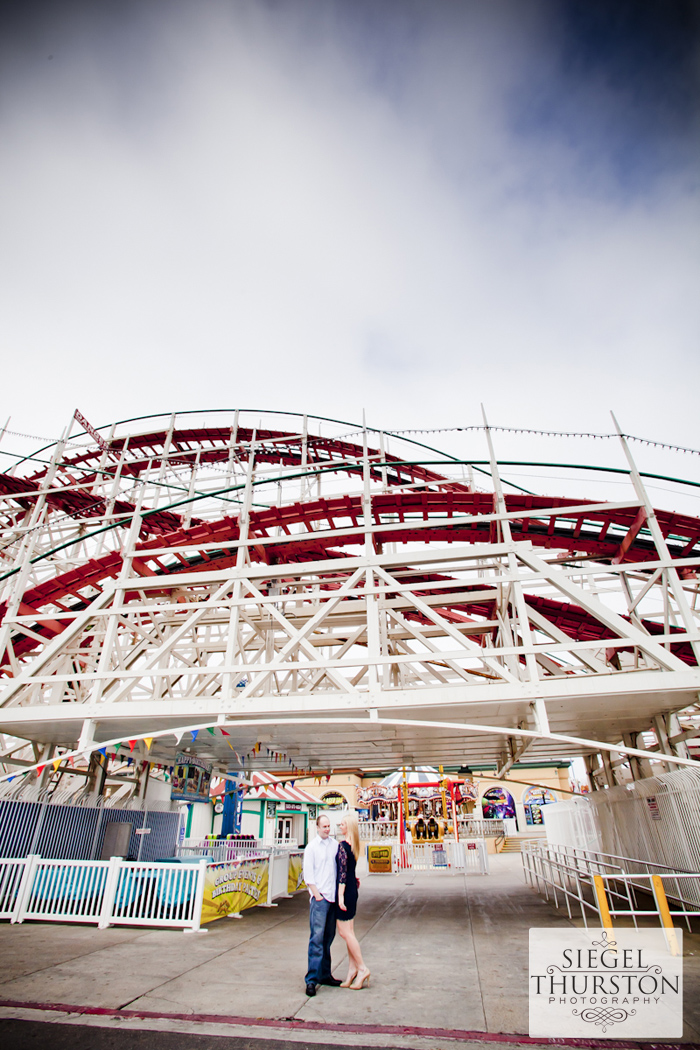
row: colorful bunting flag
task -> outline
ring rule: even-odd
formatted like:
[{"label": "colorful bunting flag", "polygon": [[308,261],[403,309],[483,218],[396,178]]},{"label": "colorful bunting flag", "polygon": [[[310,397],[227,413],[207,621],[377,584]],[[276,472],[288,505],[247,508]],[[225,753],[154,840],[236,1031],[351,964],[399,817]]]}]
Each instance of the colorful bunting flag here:
[{"label": "colorful bunting flag", "polygon": [[128,742],[130,751],[134,752],[133,751],[137,741],[134,739],[129,739]]},{"label": "colorful bunting flag", "polygon": [[146,744],[148,750],[150,750],[154,738],[152,737],[145,737],[144,740]]},{"label": "colorful bunting flag", "polygon": [[215,729],[211,727],[207,727],[207,731],[213,735],[215,734]]}]

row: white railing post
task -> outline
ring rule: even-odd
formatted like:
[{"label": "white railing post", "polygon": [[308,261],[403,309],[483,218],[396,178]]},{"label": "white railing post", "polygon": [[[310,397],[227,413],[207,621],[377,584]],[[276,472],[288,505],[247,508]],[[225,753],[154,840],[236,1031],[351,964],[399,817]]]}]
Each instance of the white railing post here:
[{"label": "white railing post", "polygon": [[114,856],[109,859],[102,904],[98,925],[99,930],[107,928],[111,925],[112,914],[122,866],[124,862],[122,858]]},{"label": "white railing post", "polygon": [[268,862],[268,878],[267,897],[263,907],[273,907],[273,874],[276,860],[274,846],[269,855]]},{"label": "white railing post", "polygon": [[23,923],[33,884],[36,871],[39,863],[41,859],[39,855],[30,855],[26,858],[24,871],[18,892],[15,906],[11,920],[11,923]]},{"label": "white railing post", "polygon": [[203,857],[198,863],[197,882],[192,919],[192,923],[188,928],[194,932],[199,931],[201,924],[201,917],[207,868],[207,859]]}]

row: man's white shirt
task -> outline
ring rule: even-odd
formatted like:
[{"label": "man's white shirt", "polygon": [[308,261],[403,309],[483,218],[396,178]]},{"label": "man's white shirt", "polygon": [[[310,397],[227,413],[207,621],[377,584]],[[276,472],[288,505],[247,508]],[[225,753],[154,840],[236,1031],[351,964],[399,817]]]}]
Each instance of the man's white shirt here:
[{"label": "man's white shirt", "polygon": [[304,880],[307,886],[315,885],[324,898],[329,901],[334,901],[336,894],[336,865],[335,860],[338,849],[338,842],[331,836],[324,839],[317,835],[305,848],[303,867]]}]

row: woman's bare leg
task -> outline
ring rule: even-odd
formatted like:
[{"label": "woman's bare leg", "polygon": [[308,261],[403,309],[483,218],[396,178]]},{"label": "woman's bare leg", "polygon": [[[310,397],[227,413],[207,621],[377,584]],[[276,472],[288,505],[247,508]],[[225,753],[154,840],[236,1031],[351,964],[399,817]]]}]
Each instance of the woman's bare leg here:
[{"label": "woman's bare leg", "polygon": [[348,953],[349,967],[348,976],[365,969],[363,958],[359,942],[354,932],[354,919],[343,921],[338,920],[337,929],[340,936],[345,941]]}]

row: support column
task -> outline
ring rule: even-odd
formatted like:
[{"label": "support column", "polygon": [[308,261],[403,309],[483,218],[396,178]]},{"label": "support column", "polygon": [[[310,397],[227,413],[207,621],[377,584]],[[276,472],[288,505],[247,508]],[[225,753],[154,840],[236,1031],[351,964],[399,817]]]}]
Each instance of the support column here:
[{"label": "support column", "polygon": [[615,787],[616,785],[615,773],[610,760],[609,752],[603,751],[600,755],[606,782],[609,788]]}]

